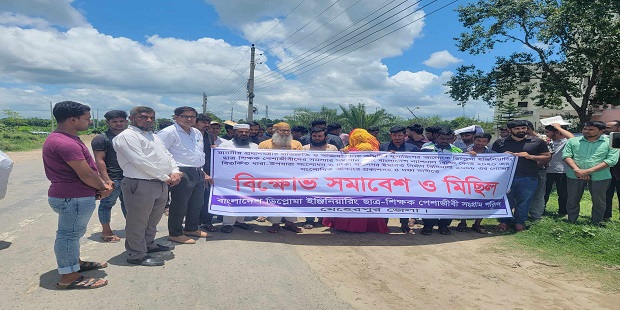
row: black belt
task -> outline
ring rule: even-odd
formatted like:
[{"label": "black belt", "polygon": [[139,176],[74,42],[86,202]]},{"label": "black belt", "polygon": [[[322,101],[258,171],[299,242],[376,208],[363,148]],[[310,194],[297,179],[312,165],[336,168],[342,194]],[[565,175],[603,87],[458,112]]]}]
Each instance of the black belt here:
[{"label": "black belt", "polygon": [[125,177],[132,180],[144,181],[149,182],[155,182],[162,183],[164,182],[158,179],[141,179],[137,178]]},{"label": "black belt", "polygon": [[179,167],[179,170],[183,170],[196,171],[202,171],[202,167]]}]

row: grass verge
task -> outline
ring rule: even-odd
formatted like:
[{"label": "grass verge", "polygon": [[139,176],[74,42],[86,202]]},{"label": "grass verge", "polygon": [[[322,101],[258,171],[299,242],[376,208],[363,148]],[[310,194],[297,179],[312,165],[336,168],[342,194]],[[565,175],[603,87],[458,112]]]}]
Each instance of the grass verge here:
[{"label": "grass verge", "polygon": [[5,151],[24,151],[36,149],[40,149],[41,148],[46,137],[45,135],[39,135],[33,134],[26,132],[10,132],[6,131],[4,132],[0,132],[0,150]]}]

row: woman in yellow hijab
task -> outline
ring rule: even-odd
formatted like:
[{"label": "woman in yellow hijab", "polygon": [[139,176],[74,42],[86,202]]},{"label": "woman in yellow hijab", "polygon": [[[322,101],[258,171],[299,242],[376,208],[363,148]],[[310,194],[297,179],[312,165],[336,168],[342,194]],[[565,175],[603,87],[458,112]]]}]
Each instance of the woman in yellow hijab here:
[{"label": "woman in yellow hijab", "polygon": [[[323,218],[323,225],[339,230],[353,232],[370,232],[389,233],[386,219],[380,218]],[[379,151],[379,144],[378,140],[364,129],[358,128],[352,131],[349,136],[349,145],[344,148],[344,152],[363,151]]]}]

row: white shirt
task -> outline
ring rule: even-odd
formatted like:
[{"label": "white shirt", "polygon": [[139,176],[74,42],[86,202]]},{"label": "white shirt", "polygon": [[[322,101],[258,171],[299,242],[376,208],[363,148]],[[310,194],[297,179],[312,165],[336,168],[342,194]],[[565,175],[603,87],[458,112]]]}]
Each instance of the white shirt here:
[{"label": "white shirt", "polygon": [[257,144],[250,142],[248,146],[246,147],[238,146],[234,143],[234,139],[230,139],[232,140],[226,140],[219,145],[218,148],[242,148],[257,149],[259,148]]},{"label": "white shirt", "polygon": [[202,134],[196,128],[190,127],[190,131],[189,135],[182,127],[175,123],[174,125],[167,127],[156,133],[163,142],[166,148],[171,154],[179,167],[203,167],[205,163],[205,156],[203,144],[204,143]]},{"label": "white shirt", "polygon": [[141,179],[158,179],[162,181],[168,180],[170,174],[180,172],[173,157],[166,149],[160,138],[152,132],[145,131],[133,126],[129,126],[128,129],[123,131],[113,139],[113,147],[117,154],[117,159],[125,177]]},{"label": "white shirt", "polygon": [[218,146],[225,142],[230,141],[230,140],[223,139],[219,137],[216,137],[216,138],[213,144],[217,146]]}]

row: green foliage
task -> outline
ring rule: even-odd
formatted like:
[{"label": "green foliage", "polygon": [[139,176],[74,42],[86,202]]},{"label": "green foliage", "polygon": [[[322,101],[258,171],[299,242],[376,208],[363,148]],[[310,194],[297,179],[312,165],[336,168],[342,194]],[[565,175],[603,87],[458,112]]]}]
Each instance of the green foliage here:
[{"label": "green foliage", "polygon": [[384,109],[378,109],[373,113],[367,113],[366,110],[365,104],[359,103],[356,105],[349,104],[348,107],[339,106],[342,112],[341,117],[343,126],[349,129],[360,128],[368,128],[373,126],[377,126],[381,128],[386,128],[393,124],[391,121],[395,118]]},{"label": "green foliage", "polygon": [[45,141],[46,135],[37,135],[26,132],[13,132],[5,131],[0,133],[0,150],[5,151],[22,151],[34,149],[41,148],[44,141]]},{"label": "green foliage", "polygon": [[589,120],[593,107],[605,104],[620,105],[620,20],[611,13],[619,13],[617,1],[597,0],[584,1],[580,0],[550,1],[546,0],[480,0],[458,8],[459,18],[468,31],[461,34],[457,41],[458,49],[474,55],[491,53],[496,44],[511,42],[521,44],[528,52],[516,52],[508,56],[499,56],[490,72],[484,72],[471,65],[461,66],[446,85],[450,87],[448,94],[462,105],[471,99],[481,99],[493,106],[513,103],[504,99],[516,94],[522,99],[532,95],[534,90],[539,88],[539,94],[533,96],[536,105],[551,108],[560,108],[563,98],[576,111],[581,123]]}]

